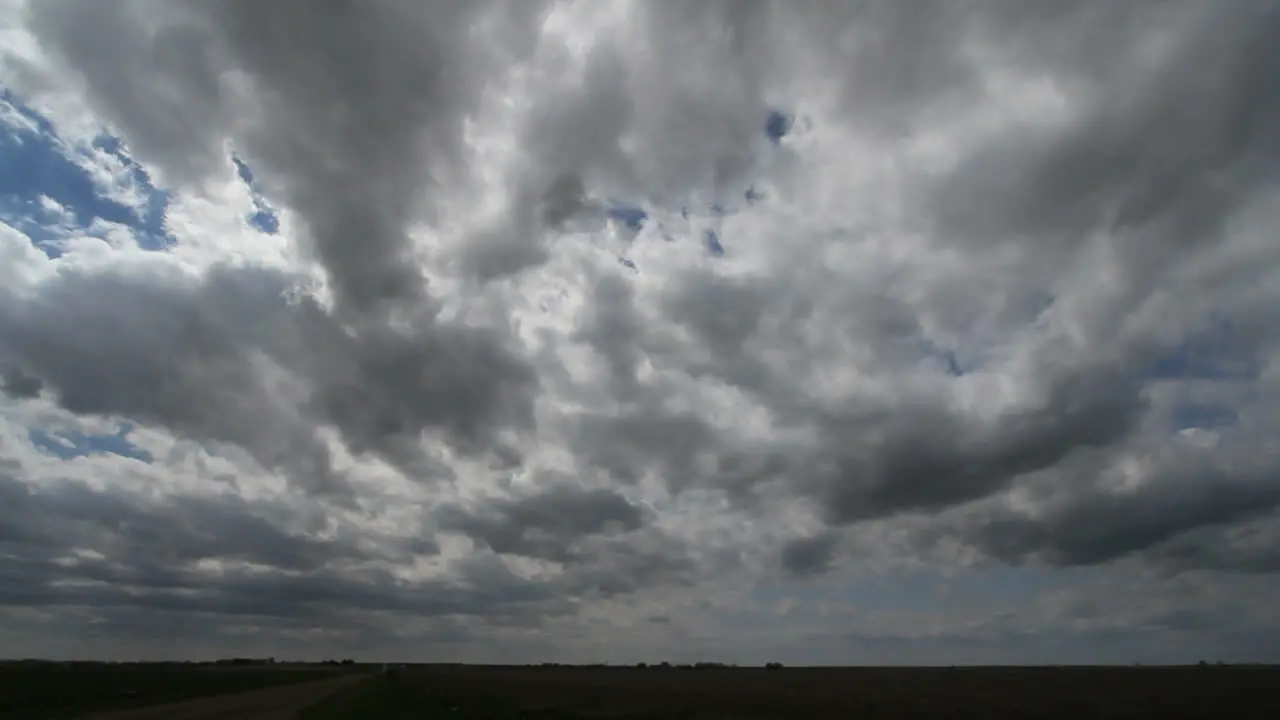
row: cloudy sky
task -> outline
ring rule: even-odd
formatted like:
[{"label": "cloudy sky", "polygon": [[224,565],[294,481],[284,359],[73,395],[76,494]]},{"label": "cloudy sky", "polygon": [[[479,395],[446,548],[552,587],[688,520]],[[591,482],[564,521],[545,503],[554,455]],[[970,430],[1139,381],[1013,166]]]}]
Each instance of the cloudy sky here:
[{"label": "cloudy sky", "polygon": [[804,2],[757,0],[274,0],[0,0],[0,648],[14,656],[196,658],[229,654],[498,662],[708,660],[748,663],[1029,663],[1280,660],[1280,3],[1265,0]]}]

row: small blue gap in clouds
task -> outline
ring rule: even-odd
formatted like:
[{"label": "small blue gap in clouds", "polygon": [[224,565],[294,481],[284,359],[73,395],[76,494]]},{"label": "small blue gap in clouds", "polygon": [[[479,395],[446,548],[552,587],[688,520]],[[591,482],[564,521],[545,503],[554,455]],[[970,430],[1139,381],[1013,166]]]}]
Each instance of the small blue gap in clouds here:
[{"label": "small blue gap in clouds", "polygon": [[707,249],[710,254],[715,257],[723,257],[726,252],[720,241],[717,233],[713,230],[707,230],[704,234],[704,241]]},{"label": "small blue gap in clouds", "polygon": [[[133,180],[148,199],[142,212],[99,194],[88,173],[73,160],[60,145],[49,120],[27,106],[7,88],[0,88],[0,100],[37,128],[9,125],[0,132],[0,217],[31,237],[33,242],[53,258],[62,253],[56,242],[64,231],[88,229],[97,219],[133,228],[139,247],[159,251],[174,241],[164,228],[164,217],[170,195],[153,187],[147,171],[128,156],[117,138],[101,135],[92,142],[92,148],[115,156],[129,169]],[[40,196],[46,196],[64,207],[74,219],[76,227],[47,227],[53,220],[40,204]]]},{"label": "small blue gap in clouds", "polygon": [[1174,430],[1203,429],[1210,430],[1234,426],[1239,422],[1238,414],[1233,410],[1223,406],[1201,403],[1187,403],[1179,406],[1174,409],[1171,420]]},{"label": "small blue gap in clouds", "polygon": [[936,344],[926,339],[922,344],[925,355],[939,363],[949,376],[960,377],[967,373],[967,369],[954,351]]},{"label": "small blue gap in clouds", "polygon": [[946,364],[948,374],[955,377],[963,376],[965,373],[955,354],[950,351],[943,352],[943,358]]},{"label": "small blue gap in clouds", "polygon": [[250,167],[237,156],[233,154],[232,159],[233,163],[236,168],[239,178],[252,189],[257,190],[254,176]]},{"label": "small blue gap in clouds", "polygon": [[608,217],[621,223],[631,230],[638,231],[642,229],[649,215],[643,210],[637,207],[619,205],[613,207],[608,210]]},{"label": "small blue gap in clouds", "polygon": [[[146,196],[146,210],[139,223],[123,223],[131,226],[136,230],[138,246],[148,250],[162,250],[177,241],[164,227],[164,220],[171,197],[169,192],[155,187],[151,180],[149,173],[126,153],[119,139],[113,136],[102,134],[93,140],[93,147],[113,155],[129,168],[133,181],[142,189]],[[138,213],[132,212],[136,218]]]},{"label": "small blue gap in clouds", "polygon": [[249,216],[248,223],[261,232],[268,234],[277,234],[279,229],[279,221],[277,216],[269,210],[258,210]]},{"label": "small blue gap in clouds", "polygon": [[265,234],[277,234],[279,230],[279,219],[274,210],[266,200],[250,166],[233,153],[232,160],[240,179],[249,187],[254,204],[255,210],[245,219],[252,227]]},{"label": "small blue gap in clouds", "polygon": [[749,205],[753,205],[765,199],[765,196],[763,192],[757,190],[754,185],[746,190],[744,194],[745,199]]},{"label": "small blue gap in clouds", "polygon": [[[42,251],[51,259],[57,259],[63,255],[63,245],[64,237],[71,229],[65,224],[64,219],[53,211],[44,207],[38,200],[21,199],[10,196],[0,196],[0,222],[4,222],[28,237],[33,245]],[[0,161],[3,157],[3,153],[0,149]]]},{"label": "small blue gap in clouds", "polygon": [[1034,310],[1033,316],[1037,318],[1042,317],[1054,307],[1057,299],[1053,294],[1045,292],[1036,292],[1033,296],[1031,301],[1035,309]]},{"label": "small blue gap in clouds", "polygon": [[1154,380],[1249,380],[1256,379],[1260,371],[1256,359],[1248,356],[1236,345],[1230,320],[1226,318],[1218,318],[1210,329],[1192,338],[1156,359],[1146,370],[1145,377]]},{"label": "small blue gap in clouds", "polygon": [[136,446],[127,439],[134,428],[132,424],[123,423],[115,434],[90,435],[74,431],[56,434],[40,429],[28,429],[28,438],[36,448],[45,453],[59,458],[63,460],[100,454],[112,454],[149,463],[153,461],[152,455],[147,451]]},{"label": "small blue gap in clouds", "polygon": [[764,132],[771,142],[775,144],[779,144],[782,138],[788,134],[792,127],[793,123],[792,117],[777,110],[774,110],[769,112],[764,125]]}]

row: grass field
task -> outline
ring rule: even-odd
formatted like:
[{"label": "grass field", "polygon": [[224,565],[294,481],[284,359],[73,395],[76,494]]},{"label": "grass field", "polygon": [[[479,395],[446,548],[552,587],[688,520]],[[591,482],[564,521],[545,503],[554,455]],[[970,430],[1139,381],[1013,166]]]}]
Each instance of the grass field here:
[{"label": "grass field", "polygon": [[72,718],[88,712],[122,709],[262,688],[329,677],[343,670],[317,666],[227,667],[171,664],[39,663],[0,663],[0,720],[23,720]]},{"label": "grass field", "polygon": [[826,718],[1228,718],[1280,718],[1280,668],[1238,667],[1178,668],[959,668],[955,669],[821,668],[752,669],[520,668],[429,666],[375,677],[304,712],[301,720],[398,720],[412,718],[563,720],[605,718],[637,720],[664,718],[777,718],[815,720]]}]

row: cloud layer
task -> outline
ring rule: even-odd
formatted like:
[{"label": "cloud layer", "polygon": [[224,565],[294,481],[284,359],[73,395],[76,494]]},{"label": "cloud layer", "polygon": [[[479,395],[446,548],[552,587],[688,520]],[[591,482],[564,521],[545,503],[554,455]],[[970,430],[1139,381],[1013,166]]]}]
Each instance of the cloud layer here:
[{"label": "cloud layer", "polygon": [[[745,662],[1194,661],[1196,652],[1274,661],[1280,537],[1280,332],[1274,311],[1280,298],[1280,50],[1280,9],[1267,2],[638,2],[301,2],[48,0],[5,4],[1,72],[12,147],[42,140],[117,205],[163,209],[164,228],[98,219],[41,189],[7,205],[0,235],[0,488],[1,638],[27,654],[205,654],[254,643],[276,655],[351,652],[446,659],[644,659],[692,653]],[[141,449],[126,458],[85,439],[110,435]],[[32,433],[67,444],[54,455]],[[70,646],[64,628],[93,628]]]}]

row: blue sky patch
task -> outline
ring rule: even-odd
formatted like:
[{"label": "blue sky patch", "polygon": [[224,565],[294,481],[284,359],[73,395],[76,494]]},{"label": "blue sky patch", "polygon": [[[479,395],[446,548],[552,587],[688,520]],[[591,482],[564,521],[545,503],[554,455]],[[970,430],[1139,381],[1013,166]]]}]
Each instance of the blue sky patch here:
[{"label": "blue sky patch", "polygon": [[267,201],[257,180],[249,165],[233,154],[232,159],[239,177],[250,189],[255,209],[253,213],[249,214],[246,220],[252,227],[265,234],[277,234],[279,230],[279,222],[278,215]]},{"label": "blue sky patch", "polygon": [[777,110],[773,110],[767,116],[764,126],[764,131],[769,140],[775,144],[780,143],[781,139],[789,133],[793,125],[794,121],[792,117]]},{"label": "blue sky patch", "polygon": [[107,135],[99,135],[93,142],[93,147],[114,156],[129,170],[132,180],[145,197],[145,207],[140,214],[137,210],[129,209],[133,217],[133,222],[122,222],[134,228],[139,246],[149,250],[161,250],[176,242],[164,227],[165,216],[171,196],[170,192],[155,187],[147,171],[125,152],[118,138]]},{"label": "blue sky patch", "polygon": [[1252,380],[1257,378],[1259,371],[1256,359],[1236,342],[1230,321],[1226,319],[1218,319],[1208,331],[1199,334],[1159,357],[1147,369],[1145,377],[1154,380]]},{"label": "blue sky patch", "polygon": [[250,167],[237,156],[233,154],[232,159],[233,163],[236,168],[238,176],[245,184],[255,191],[259,190],[256,183],[255,177]]},{"label": "blue sky patch", "polygon": [[704,234],[704,242],[709,254],[715,257],[723,257],[726,252],[720,241],[718,234],[713,230],[707,230]]},{"label": "blue sky patch", "polygon": [[278,218],[273,211],[260,209],[251,214],[247,220],[249,224],[261,232],[268,234],[277,234],[279,229],[279,223]]},{"label": "blue sky patch", "polygon": [[969,371],[955,351],[936,344],[926,339],[922,343],[923,352],[928,359],[937,364],[949,375],[953,377],[959,377],[964,375]]},{"label": "blue sky patch", "polygon": [[[154,187],[146,170],[127,155],[119,139],[103,134],[86,147],[71,147],[57,137],[49,120],[26,105],[9,90],[0,87],[0,102],[6,106],[0,134],[0,218],[26,234],[51,257],[62,253],[57,242],[69,232],[93,234],[90,228],[97,219],[131,228],[140,247],[155,250],[163,249],[172,243],[172,238],[164,228],[164,216],[169,200],[169,194]],[[117,181],[132,183],[134,191],[144,198],[143,207],[135,208],[102,194],[85,166],[98,162],[94,157],[97,152],[116,159],[125,169],[128,176]],[[42,198],[47,198],[62,207],[63,214]]]},{"label": "blue sky patch", "polygon": [[1173,430],[1178,431],[1190,429],[1204,429],[1208,430],[1219,429],[1233,426],[1238,423],[1238,414],[1233,410],[1225,406],[1203,403],[1186,403],[1175,408],[1172,415]]},{"label": "blue sky patch", "polygon": [[[649,214],[638,206],[623,202],[614,202],[606,210],[609,219],[619,223],[632,231],[638,232],[642,229],[649,218]],[[763,127],[764,133],[769,140],[776,144],[793,129],[794,117],[779,110],[773,110],[767,114]],[[734,203],[713,202],[704,206],[705,210],[691,210],[689,205],[680,206],[680,215],[685,221],[700,215],[712,218],[720,218],[736,213],[740,208],[731,207]],[[726,252],[717,231],[708,229],[702,233],[703,245],[713,257],[723,257]],[[767,196],[752,184],[743,192],[742,197],[748,206],[762,202]],[[246,183],[253,184],[253,176],[249,167],[236,158],[237,169]],[[619,258],[630,267],[629,261]]]},{"label": "blue sky patch", "polygon": [[134,445],[128,438],[134,427],[131,423],[123,423],[115,434],[90,435],[76,431],[52,432],[40,429],[28,429],[28,436],[31,443],[43,453],[65,460],[86,456],[105,454],[113,454],[150,463],[154,460],[149,452]]},{"label": "blue sky patch", "polygon": [[629,229],[634,231],[638,231],[642,229],[649,215],[641,208],[622,205],[618,205],[608,209],[608,217],[621,223]]},{"label": "blue sky patch", "polygon": [[[76,228],[67,223],[61,210],[46,205],[39,199],[22,199],[0,192],[0,220],[27,236],[33,244],[51,258],[59,258],[63,253],[62,241]],[[3,161],[3,149],[0,147],[0,161]]]}]

